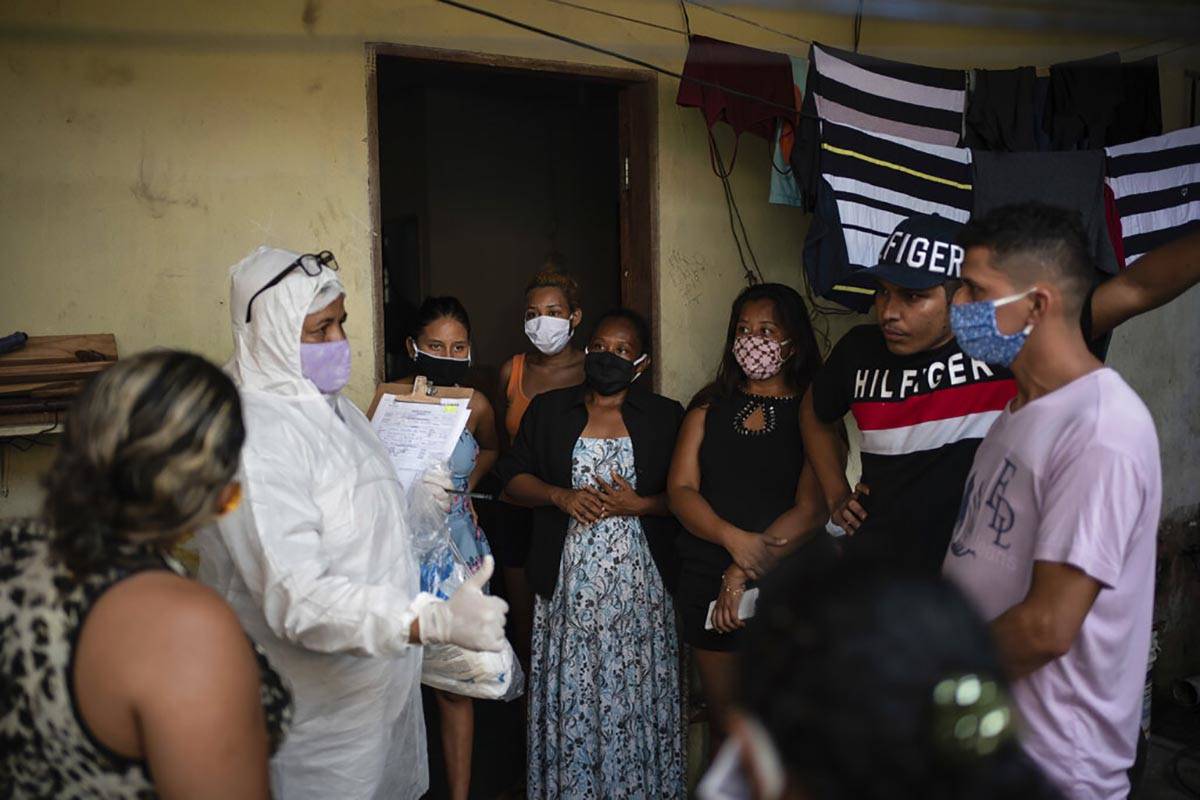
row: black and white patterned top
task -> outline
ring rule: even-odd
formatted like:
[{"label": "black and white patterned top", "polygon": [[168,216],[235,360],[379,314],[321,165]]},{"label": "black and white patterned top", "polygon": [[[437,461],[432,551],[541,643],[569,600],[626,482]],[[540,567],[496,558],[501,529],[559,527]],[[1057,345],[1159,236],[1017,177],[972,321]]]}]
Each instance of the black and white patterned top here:
[{"label": "black and white patterned top", "polygon": [[[148,547],[123,547],[119,566],[108,567],[77,582],[70,571],[50,555],[48,530],[35,520],[0,521],[0,798],[152,798],[157,796],[145,762],[119,756],[97,741],[78,715],[71,679],[74,647],[87,614],[101,595],[119,581],[142,570],[172,568],[162,557]],[[291,717],[291,695],[257,649],[262,683],[262,700],[273,749],[279,745]]]}]

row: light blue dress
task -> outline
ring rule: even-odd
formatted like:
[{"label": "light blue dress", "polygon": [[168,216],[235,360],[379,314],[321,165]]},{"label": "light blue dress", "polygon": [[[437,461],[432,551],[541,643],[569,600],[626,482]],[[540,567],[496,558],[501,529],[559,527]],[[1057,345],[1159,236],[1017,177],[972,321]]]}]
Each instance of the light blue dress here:
[{"label": "light blue dress", "polygon": [[[481,565],[484,557],[491,553],[485,534],[476,522],[472,513],[471,498],[465,494],[452,495],[448,520],[452,539],[459,553],[465,561],[470,574],[476,572]],[[480,448],[476,440],[469,430],[464,429],[449,459],[449,469],[456,491],[467,492],[469,485],[469,478],[475,467]]]},{"label": "light blue dress", "polygon": [[[527,796],[532,800],[556,798],[685,798],[684,738],[674,609],[653,560],[639,519],[619,516],[585,527],[572,520],[569,524],[556,588],[552,599],[536,598],[530,686]],[[595,486],[596,474],[609,481],[614,470],[633,486],[636,480],[631,439],[578,439],[573,450],[572,486]]]}]

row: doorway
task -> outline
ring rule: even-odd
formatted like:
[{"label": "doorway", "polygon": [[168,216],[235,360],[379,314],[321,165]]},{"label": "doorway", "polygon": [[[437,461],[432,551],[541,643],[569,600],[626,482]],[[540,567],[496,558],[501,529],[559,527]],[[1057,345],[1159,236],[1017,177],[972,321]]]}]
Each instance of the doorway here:
[{"label": "doorway", "polygon": [[380,379],[391,380],[408,374],[411,368],[404,345],[421,299],[433,295],[458,296],[472,317],[474,363],[468,382],[495,400],[499,368],[510,356],[529,348],[522,329],[523,288],[534,273],[551,262],[576,277],[583,289],[584,329],[603,311],[620,304],[640,311],[651,321],[657,341],[653,267],[656,255],[655,165],[657,88],[652,73],[376,44],[371,47],[371,148],[376,180],[372,188],[376,227],[377,364]]},{"label": "doorway", "polygon": [[[583,292],[583,337],[602,311],[622,304],[650,320],[654,350],[659,342],[655,265],[657,261],[657,81],[652,72],[387,45],[368,45],[368,122],[374,243],[376,372],[380,381],[409,375],[412,366],[404,346],[421,300],[432,295],[456,295],[471,315],[474,364],[465,382],[497,401],[499,368],[509,357],[530,347],[523,331],[524,288],[534,273],[551,262],[576,277]],[[525,773],[525,726],[520,704],[476,703],[472,796],[495,797],[521,783]],[[439,718],[426,692],[431,788],[428,798],[446,797]],[[492,587],[499,595],[506,593],[501,572]],[[655,359],[650,377],[657,389],[659,374]]]}]

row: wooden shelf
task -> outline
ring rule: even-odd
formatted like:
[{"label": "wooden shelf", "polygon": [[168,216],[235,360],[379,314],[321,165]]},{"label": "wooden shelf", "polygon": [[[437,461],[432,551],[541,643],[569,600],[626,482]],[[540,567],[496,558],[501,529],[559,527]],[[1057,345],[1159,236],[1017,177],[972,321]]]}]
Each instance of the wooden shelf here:
[{"label": "wooden shelf", "polygon": [[25,438],[40,435],[58,435],[62,433],[64,427],[63,422],[48,424],[0,425],[0,440],[11,438]]}]

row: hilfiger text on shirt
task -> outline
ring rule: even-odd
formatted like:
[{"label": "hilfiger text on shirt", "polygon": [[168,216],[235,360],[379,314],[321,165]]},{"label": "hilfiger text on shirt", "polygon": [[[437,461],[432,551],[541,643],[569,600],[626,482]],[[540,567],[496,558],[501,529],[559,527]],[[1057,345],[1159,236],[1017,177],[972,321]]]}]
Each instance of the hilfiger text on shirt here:
[{"label": "hilfiger text on shirt", "polygon": [[994,368],[981,361],[969,358],[961,352],[956,352],[946,358],[914,369],[870,368],[857,369],[855,373],[852,400],[859,401],[901,400],[913,395],[942,388],[963,385],[996,377]]}]

